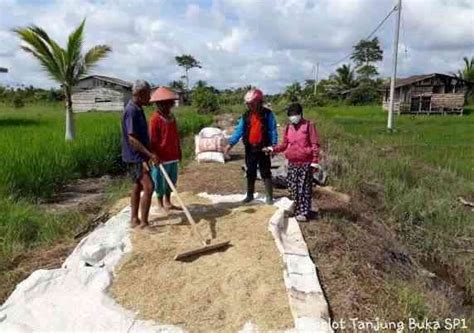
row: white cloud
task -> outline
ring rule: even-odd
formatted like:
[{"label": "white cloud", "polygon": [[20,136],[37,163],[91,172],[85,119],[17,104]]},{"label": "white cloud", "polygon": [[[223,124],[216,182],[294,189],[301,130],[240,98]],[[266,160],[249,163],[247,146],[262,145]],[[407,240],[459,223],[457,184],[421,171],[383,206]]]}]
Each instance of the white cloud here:
[{"label": "white cloud", "polygon": [[242,43],[244,42],[247,37],[248,33],[246,30],[237,28],[238,27],[234,27],[228,35],[226,36],[218,43],[219,47],[226,51],[231,52],[235,52],[239,51],[240,48]]},{"label": "white cloud", "polygon": [[264,65],[266,66],[262,66],[261,70],[260,70],[264,77],[268,79],[274,79],[278,78],[280,73],[280,69],[278,66],[272,65]]},{"label": "white cloud", "polygon": [[[38,63],[18,48],[18,39],[10,32],[13,27],[34,24],[41,26],[62,43],[66,41],[67,35],[83,18],[87,16],[85,47],[97,44],[109,44],[113,49],[112,54],[97,67],[96,72],[131,80],[142,77],[156,83],[165,83],[181,77],[183,71],[175,65],[174,56],[184,53],[193,55],[202,63],[203,69],[191,71],[192,82],[202,79],[220,88],[253,84],[261,87],[266,91],[276,92],[295,80],[311,79],[314,62],[321,61],[320,72],[322,78],[336,69],[328,65],[350,52],[353,44],[368,34],[393,6],[393,1],[367,0],[219,0],[193,1],[138,0],[133,2],[122,0],[50,0],[35,2],[0,0],[0,66],[10,67],[10,74],[0,76],[0,83],[21,83],[48,86],[54,85],[41,70]],[[411,0],[404,2],[399,67],[401,75],[431,72],[455,72],[462,64],[462,57],[474,55],[474,2],[470,0]],[[393,22],[391,18],[377,34],[384,49],[384,59],[380,66],[381,75],[388,75],[391,59]]]}]

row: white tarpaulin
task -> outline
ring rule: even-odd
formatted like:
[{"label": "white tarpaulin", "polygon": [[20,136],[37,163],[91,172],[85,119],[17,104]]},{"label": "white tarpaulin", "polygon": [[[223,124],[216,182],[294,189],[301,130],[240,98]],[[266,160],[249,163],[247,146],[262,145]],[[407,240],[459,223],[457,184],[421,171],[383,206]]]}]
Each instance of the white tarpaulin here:
[{"label": "white tarpaulin", "polygon": [[[12,294],[0,308],[0,332],[65,332],[184,332],[180,327],[135,319],[137,314],[124,309],[107,295],[107,289],[112,283],[114,268],[125,253],[131,251],[131,243],[129,237],[130,208],[128,207],[84,238],[59,269],[36,271],[18,285]],[[308,251],[297,222],[293,219],[286,219],[283,213],[293,205],[289,199],[283,198],[274,204],[279,208],[270,220],[269,227],[285,265],[284,278],[296,331],[307,332],[330,332],[327,305],[321,290],[314,265],[309,257]],[[200,194],[214,203],[241,201],[244,195],[216,195]],[[257,332],[258,328],[247,322],[241,331],[248,332]]]}]

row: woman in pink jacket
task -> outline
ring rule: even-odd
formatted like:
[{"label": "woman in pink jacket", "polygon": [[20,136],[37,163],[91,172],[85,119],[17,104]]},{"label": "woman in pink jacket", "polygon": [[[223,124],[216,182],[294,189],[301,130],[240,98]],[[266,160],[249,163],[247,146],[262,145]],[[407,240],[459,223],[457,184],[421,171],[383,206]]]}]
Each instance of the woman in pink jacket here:
[{"label": "woman in pink jacket", "polygon": [[314,124],[302,117],[303,109],[299,103],[292,103],[287,110],[287,114],[290,122],[285,128],[283,132],[283,142],[273,147],[267,147],[265,151],[277,153],[284,152],[285,156],[288,161],[288,170],[287,181],[290,194],[295,203],[295,213],[296,219],[300,222],[306,222],[310,216],[312,201],[312,191],[313,171],[318,167],[319,157],[319,140],[317,131]]}]

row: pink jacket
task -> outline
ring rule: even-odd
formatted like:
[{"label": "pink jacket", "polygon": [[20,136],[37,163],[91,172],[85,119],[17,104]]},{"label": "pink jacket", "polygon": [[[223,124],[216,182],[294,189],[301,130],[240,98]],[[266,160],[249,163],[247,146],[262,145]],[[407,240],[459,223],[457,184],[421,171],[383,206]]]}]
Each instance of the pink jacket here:
[{"label": "pink jacket", "polygon": [[290,163],[319,163],[319,147],[320,149],[318,134],[314,124],[311,122],[303,118],[298,125],[288,124],[285,128],[283,134],[283,142],[273,148],[274,153],[285,152],[285,156]]}]

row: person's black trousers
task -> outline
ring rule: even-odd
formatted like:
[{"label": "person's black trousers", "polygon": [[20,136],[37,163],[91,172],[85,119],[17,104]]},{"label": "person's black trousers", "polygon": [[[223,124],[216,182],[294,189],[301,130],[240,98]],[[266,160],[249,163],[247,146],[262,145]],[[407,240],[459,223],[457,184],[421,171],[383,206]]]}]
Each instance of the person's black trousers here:
[{"label": "person's black trousers", "polygon": [[250,146],[245,146],[245,160],[247,169],[246,174],[248,180],[255,180],[257,176],[257,168],[259,168],[262,179],[271,179],[271,163],[270,156],[261,151],[262,150],[257,148],[253,148]]}]

